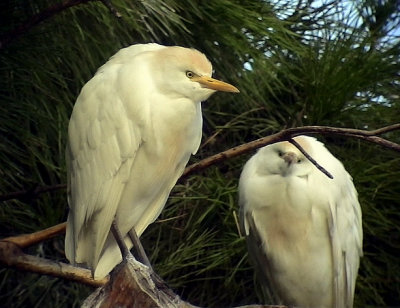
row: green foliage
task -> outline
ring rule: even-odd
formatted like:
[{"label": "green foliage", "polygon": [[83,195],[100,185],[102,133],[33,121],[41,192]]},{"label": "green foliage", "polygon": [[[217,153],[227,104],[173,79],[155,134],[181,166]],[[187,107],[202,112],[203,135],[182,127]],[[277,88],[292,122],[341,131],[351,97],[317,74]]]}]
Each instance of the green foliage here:
[{"label": "green foliage", "polygon": [[[64,151],[68,121],[74,102],[82,86],[105,61],[120,48],[140,42],[156,42],[169,45],[175,44],[197,48],[205,53],[214,65],[216,76],[239,87],[241,95],[218,93],[203,104],[204,124],[203,146],[192,162],[234,146],[278,131],[283,128],[306,125],[322,125],[371,129],[398,122],[400,118],[399,37],[400,14],[392,1],[325,1],[318,6],[315,1],[220,0],[216,1],[137,1],[113,0],[113,4],[123,17],[118,19],[99,1],[93,1],[64,10],[25,32],[0,50],[0,186],[2,195],[19,190],[33,190],[37,186],[65,183]],[[178,293],[194,304],[211,307],[217,307],[258,302],[259,289],[247,257],[246,245],[239,235],[235,217],[237,210],[237,182],[242,166],[248,157],[241,157],[210,168],[179,183],[173,191],[166,207],[157,221],[147,229],[142,238],[156,270]],[[400,250],[399,225],[400,160],[397,154],[370,144],[344,138],[320,137],[343,162],[353,177],[358,190],[363,211],[364,251],[357,287],[356,307],[400,305],[399,268],[398,257]],[[92,289],[71,282],[7,269],[0,269],[0,304],[9,307],[77,307]],[[0,237],[36,231],[63,221],[67,214],[66,195],[64,190],[3,202],[0,207]],[[0,5],[0,32],[2,37],[34,15],[54,5],[54,1],[9,0]],[[63,253],[63,238],[59,237],[31,248],[27,252],[38,256],[65,261]],[[385,136],[395,142],[400,142],[400,132]]]}]

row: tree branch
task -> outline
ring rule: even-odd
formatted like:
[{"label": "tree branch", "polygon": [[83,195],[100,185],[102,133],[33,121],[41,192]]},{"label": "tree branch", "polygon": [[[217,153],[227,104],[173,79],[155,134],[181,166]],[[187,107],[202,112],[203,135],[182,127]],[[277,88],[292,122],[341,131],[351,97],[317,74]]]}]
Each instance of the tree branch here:
[{"label": "tree branch", "polygon": [[293,139],[289,139],[289,142],[293,144],[294,146],[298,148],[301,153],[319,170],[327,176],[328,178],[333,179],[333,176],[324,168],[320,165],[319,165],[317,161],[308,154],[300,144]]},{"label": "tree branch", "polygon": [[[82,307],[114,307],[121,303],[138,304],[138,306],[127,306],[131,307],[152,308],[157,307],[161,308],[168,307],[193,308],[197,307],[184,301],[165,285],[160,287],[160,282],[149,267],[143,265],[132,258],[129,258],[118,266],[112,273],[111,280],[108,276],[100,280],[93,280],[90,270],[77,267],[61,262],[54,261],[30,255],[23,253],[16,243],[4,240],[0,240],[0,262],[3,266],[20,270],[34,272],[39,274],[48,275],[73,281],[95,287],[101,287],[86,299]],[[255,305],[250,305],[246,306],[235,307],[237,308],[284,308],[287,306]]]},{"label": "tree branch", "polygon": [[[299,135],[308,134],[333,135],[338,135],[355,138],[367,141],[395,151],[400,152],[400,145],[396,143],[387,140],[377,136],[387,133],[400,130],[400,123],[395,124],[370,131],[347,128],[341,128],[321,126],[308,126],[285,129],[275,134],[249,142],[219,153],[204,159],[187,167],[179,180],[181,181],[191,174],[207,168],[213,165],[238,156],[249,153],[263,146],[282,141],[288,141],[294,137]],[[59,185],[37,187],[33,190],[25,190],[14,192],[8,194],[0,195],[0,201],[4,201],[12,199],[24,199],[30,197],[35,197],[42,193],[66,188],[66,184],[57,184]]]},{"label": "tree branch", "polygon": [[[166,285],[162,286],[157,285],[152,277],[152,273],[151,269],[132,258],[127,258],[112,271],[110,280],[107,284],[96,290],[84,301],[82,308],[88,308],[99,307],[103,308],[124,307],[157,308],[163,308],[167,307],[176,308],[201,308],[183,300]],[[287,306],[265,305],[249,305],[245,306],[235,307],[236,308],[288,308]]]},{"label": "tree branch", "polygon": [[308,126],[286,129],[272,135],[258,139],[248,143],[244,144],[238,146],[204,159],[197,163],[193,164],[186,168],[180,179],[181,180],[191,174],[207,168],[213,165],[238,156],[249,153],[261,147],[281,141],[288,141],[294,137],[305,134],[336,135],[351,137],[367,141],[395,151],[400,152],[400,145],[377,136],[393,131],[400,130],[400,123],[395,124],[371,131],[346,128],[340,128],[321,126]]},{"label": "tree branch", "polygon": [[109,278],[107,277],[101,280],[95,280],[92,278],[91,271],[86,269],[80,268],[64,263],[50,260],[26,254],[13,242],[2,240],[0,242],[0,263],[6,267],[14,268],[23,271],[35,272],[39,274],[48,275],[78,282],[97,287],[105,284]]},{"label": "tree branch", "polygon": [[[400,123],[370,131],[344,128],[339,128],[319,126],[310,126],[295,128],[290,128],[269,136],[235,147],[207,158],[186,168],[180,179],[181,180],[193,173],[200,171],[218,163],[237,156],[248,153],[266,145],[282,141],[290,141],[293,137],[304,134],[339,135],[356,138],[368,141],[393,150],[400,152],[400,145],[389,141],[377,136],[393,131],[400,130]],[[65,222],[52,227],[30,234],[25,234],[13,237],[6,238],[0,241],[2,249],[11,249],[10,247],[24,248],[38,243],[44,240],[65,232]],[[46,259],[37,258],[38,262],[34,262],[36,257],[30,255],[30,267],[26,266],[26,258],[15,259],[12,263],[13,267],[39,273],[43,273],[43,267],[46,267],[46,273],[53,276],[64,277],[63,271],[59,270],[60,266],[49,266],[41,262]],[[35,188],[35,194],[37,194],[55,189],[65,188],[65,185],[61,184],[56,187]],[[0,260],[3,264],[9,264],[10,260],[4,259],[8,256],[12,256],[12,252],[10,253],[3,251]],[[14,196],[18,195],[19,198],[28,194],[32,194],[32,191],[11,193],[7,196]],[[77,272],[76,276],[82,275],[86,277],[83,272]],[[2,195],[0,200],[5,200],[6,195]],[[6,246],[11,243],[15,246]],[[91,280],[86,283],[91,284]]]},{"label": "tree branch", "polygon": [[17,236],[5,238],[0,241],[0,242],[7,242],[12,243],[16,245],[20,248],[25,248],[39,243],[43,241],[53,237],[57,235],[65,233],[66,227],[66,222],[64,222],[48,228],[43,230],[38,231],[30,234],[22,234]]},{"label": "tree branch", "polygon": [[[90,270],[79,268],[60,262],[53,261],[29,255],[23,253],[21,249],[38,243],[44,240],[64,232],[66,223],[62,223],[44,230],[29,234],[6,238],[0,241],[0,263],[6,266],[25,271],[29,271],[76,281],[93,286],[104,286],[99,292],[95,292],[86,302],[86,307],[95,307],[90,304],[100,305],[104,307],[111,307],[117,300],[121,300],[121,294],[113,292],[113,290],[121,290],[121,284],[130,292],[124,294],[123,299],[132,298],[131,292],[141,292],[135,300],[142,298],[149,305],[144,307],[164,307],[165,301],[179,302],[175,307],[196,307],[183,301],[169,289],[160,288],[152,274],[148,275],[141,270],[130,268],[128,272],[124,271],[123,279],[114,279],[110,281],[108,277],[101,280],[93,280]],[[341,135],[361,139],[400,152],[400,145],[379,137],[379,135],[400,129],[400,123],[370,131],[352,129],[317,126],[312,126],[287,129],[273,135],[266,137],[241,145],[207,158],[186,168],[180,180],[195,172],[199,171],[226,160],[249,152],[266,145],[282,141],[292,142],[300,151],[305,152],[292,138],[299,135],[306,134]],[[21,197],[32,194],[32,190],[25,192],[19,192],[8,195]],[[250,305],[236,308],[275,307],[286,307],[284,306],[270,306]],[[35,188],[34,194],[52,190],[47,188]],[[156,302],[160,305],[154,306],[154,299],[163,300]],[[54,189],[60,189],[66,185],[59,185]],[[118,288],[112,288],[116,281]],[[318,168],[318,164],[314,159],[314,163]],[[0,200],[5,200],[4,194]],[[321,167],[320,171],[326,170]],[[139,263],[133,259],[135,264]],[[143,285],[146,290],[143,292]],[[128,266],[130,261],[128,257]],[[88,302],[89,299],[94,302]]]}]

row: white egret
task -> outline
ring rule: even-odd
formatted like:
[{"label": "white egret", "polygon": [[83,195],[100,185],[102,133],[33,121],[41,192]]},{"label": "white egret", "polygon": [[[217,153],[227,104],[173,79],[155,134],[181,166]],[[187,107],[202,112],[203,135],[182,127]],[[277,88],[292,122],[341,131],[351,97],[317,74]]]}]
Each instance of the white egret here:
[{"label": "white egret", "polygon": [[322,143],[311,137],[300,136],[293,138],[308,154],[334,176],[332,180],[314,166],[294,145],[288,142],[279,142],[262,148],[245,164],[240,178],[239,187],[240,218],[247,241],[249,253],[253,260],[255,268],[265,291],[283,304],[301,307],[330,308],[349,308],[353,306],[354,289],[359,265],[359,260],[362,255],[362,235],[361,212],[356,190],[351,178],[340,161],[329,152]]},{"label": "white egret", "polygon": [[132,242],[127,234],[133,228],[139,237],[149,224],[158,217],[165,204],[171,190],[182,173],[190,155],[198,150],[202,134],[201,102],[217,91],[240,92],[233,85],[211,78],[212,65],[203,54],[196,50],[176,46],[168,47],[156,44],[139,44],[122,49],[100,68],[95,75],[83,88],[75,104],[69,124],[66,156],[68,169],[68,198],[70,210],[68,218],[65,245],[66,256],[71,263],[84,265],[91,269],[95,278],[103,278],[122,260],[121,253],[109,229],[114,219],[128,247],[132,248]]}]

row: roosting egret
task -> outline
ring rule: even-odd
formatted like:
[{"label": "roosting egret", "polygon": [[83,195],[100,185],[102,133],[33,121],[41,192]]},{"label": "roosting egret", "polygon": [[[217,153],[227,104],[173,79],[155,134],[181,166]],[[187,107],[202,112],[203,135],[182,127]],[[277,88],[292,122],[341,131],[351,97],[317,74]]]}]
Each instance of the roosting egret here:
[{"label": "roosting egret", "polygon": [[332,180],[319,170],[290,142],[279,142],[262,148],[245,164],[240,178],[239,187],[240,219],[246,236],[249,252],[260,280],[265,290],[283,304],[301,307],[330,308],[348,308],[353,306],[354,289],[359,265],[359,260],[362,255],[362,235],[361,212],[356,190],[351,178],[340,161],[329,152],[322,143],[311,137],[301,136],[293,138],[313,158],[334,176]]},{"label": "roosting egret", "polygon": [[165,204],[171,190],[182,173],[190,155],[198,150],[202,134],[202,124],[201,103],[216,91],[239,92],[237,88],[227,83],[211,78],[212,66],[205,55],[196,50],[176,46],[168,47],[152,43],[135,45],[119,50],[109,61],[99,68],[96,74],[83,88],[75,104],[69,124],[66,157],[68,169],[68,188],[69,212],[65,245],[66,256],[71,263],[85,265],[91,269],[95,278],[103,278],[122,260],[121,253],[109,229],[114,219],[128,247],[132,247],[132,242],[127,233],[133,228],[138,236],[158,217]]}]

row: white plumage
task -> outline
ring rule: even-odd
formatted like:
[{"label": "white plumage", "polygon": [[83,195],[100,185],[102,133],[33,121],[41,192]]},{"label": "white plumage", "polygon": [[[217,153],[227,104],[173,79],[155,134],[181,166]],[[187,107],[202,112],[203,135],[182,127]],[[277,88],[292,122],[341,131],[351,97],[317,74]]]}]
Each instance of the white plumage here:
[{"label": "white plumage", "polygon": [[122,259],[120,251],[110,231],[110,227],[114,218],[129,248],[133,245],[127,234],[133,227],[139,236],[159,215],[173,186],[182,173],[192,153],[196,153],[201,140],[202,128],[201,101],[205,100],[216,91],[239,92],[236,88],[228,84],[211,78],[212,66],[205,56],[196,50],[179,47],[167,47],[156,44],[139,44],[122,49],[97,71],[96,75],[84,86],[74,107],[69,124],[66,156],[68,171],[68,198],[70,209],[68,218],[65,245],[66,256],[71,263],[85,265],[92,269],[95,278],[101,278],[108,274]]},{"label": "white plumage", "polygon": [[327,308],[349,308],[353,306],[354,289],[359,265],[359,260],[362,255],[362,234],[361,211],[352,179],[343,166],[323,145],[314,138],[305,136],[299,136],[294,138],[316,161],[335,177],[330,179],[313,165],[295,146],[288,142],[279,142],[260,149],[245,165],[240,178],[239,189],[240,216],[243,229],[246,236],[250,255],[253,259],[256,271],[265,290],[283,304],[304,307]]}]

